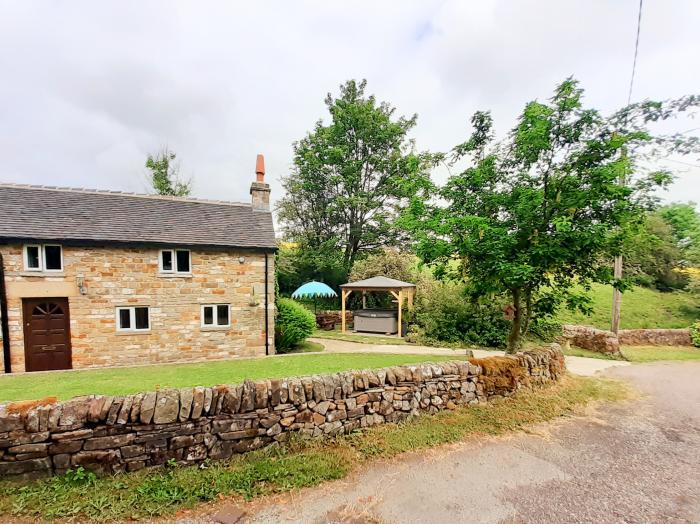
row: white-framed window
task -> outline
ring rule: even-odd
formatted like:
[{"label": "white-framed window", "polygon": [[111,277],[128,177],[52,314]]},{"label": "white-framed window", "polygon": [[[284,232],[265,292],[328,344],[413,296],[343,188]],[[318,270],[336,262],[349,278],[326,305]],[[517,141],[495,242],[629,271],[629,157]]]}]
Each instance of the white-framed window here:
[{"label": "white-framed window", "polygon": [[201,327],[230,327],[231,322],[230,309],[230,304],[207,304],[201,306]]},{"label": "white-framed window", "polygon": [[62,246],[55,244],[26,244],[23,249],[24,267],[26,271],[34,271],[59,272],[63,271]]},{"label": "white-framed window", "polygon": [[178,274],[176,273],[191,274],[191,255],[190,250],[181,250],[168,249],[164,250],[161,250],[159,256],[159,268],[160,272]]},{"label": "white-framed window", "polygon": [[116,324],[118,332],[141,332],[150,331],[150,310],[148,306],[131,306],[127,307],[116,307]]}]

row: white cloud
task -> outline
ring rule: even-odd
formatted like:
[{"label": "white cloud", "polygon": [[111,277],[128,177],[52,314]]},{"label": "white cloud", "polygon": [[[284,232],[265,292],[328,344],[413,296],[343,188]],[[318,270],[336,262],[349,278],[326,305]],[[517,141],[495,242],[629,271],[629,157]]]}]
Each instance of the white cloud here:
[{"label": "white cloud", "polygon": [[[0,180],[143,191],[145,155],[166,144],[178,153],[184,173],[195,178],[195,195],[246,201],[256,153],[264,152],[275,198],[282,192],[277,179],[290,169],[293,141],[302,137],[325,112],[323,97],[348,78],[368,78],[370,91],[397,106],[400,114],[420,114],[414,135],[421,149],[446,150],[466,136],[469,116],[477,109],[491,109],[501,132],[510,127],[519,109],[530,99],[548,97],[555,83],[572,74],[581,80],[590,104],[609,112],[626,101],[636,25],[637,0],[576,2],[546,1],[396,2],[261,2],[248,4],[225,2],[5,2],[0,9],[0,95],[3,101],[0,134]],[[697,57],[700,53],[700,4],[691,0],[673,2],[646,2],[634,98],[664,98],[700,91]],[[700,201],[700,169],[667,162],[684,172],[666,198]],[[700,124],[681,120],[669,128],[684,131]],[[699,165],[700,158],[684,160]]]}]

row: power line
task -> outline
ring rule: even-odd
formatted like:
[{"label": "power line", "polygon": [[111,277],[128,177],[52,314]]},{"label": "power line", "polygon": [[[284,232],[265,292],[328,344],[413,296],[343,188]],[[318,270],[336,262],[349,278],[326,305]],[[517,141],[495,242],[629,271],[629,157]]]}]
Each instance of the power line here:
[{"label": "power line", "polygon": [[633,86],[635,77],[638,52],[639,47],[640,33],[642,12],[642,8],[643,0],[640,0],[639,5],[635,46],[634,57],[629,89],[627,105],[631,104],[631,99],[633,90]]}]

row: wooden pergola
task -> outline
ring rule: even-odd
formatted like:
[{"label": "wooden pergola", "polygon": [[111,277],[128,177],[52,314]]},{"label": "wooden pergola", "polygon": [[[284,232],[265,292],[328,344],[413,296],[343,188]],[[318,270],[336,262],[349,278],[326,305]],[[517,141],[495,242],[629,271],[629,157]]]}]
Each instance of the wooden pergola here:
[{"label": "wooden pergola", "polygon": [[362,292],[363,302],[363,308],[366,308],[366,294],[368,291],[373,292],[388,292],[397,300],[398,306],[398,329],[397,336],[402,338],[402,307],[405,299],[408,301],[408,308],[412,310],[416,287],[415,284],[413,284],[382,276],[375,277],[341,285],[341,300],[342,332],[346,333],[346,301],[350,294],[354,291]]}]

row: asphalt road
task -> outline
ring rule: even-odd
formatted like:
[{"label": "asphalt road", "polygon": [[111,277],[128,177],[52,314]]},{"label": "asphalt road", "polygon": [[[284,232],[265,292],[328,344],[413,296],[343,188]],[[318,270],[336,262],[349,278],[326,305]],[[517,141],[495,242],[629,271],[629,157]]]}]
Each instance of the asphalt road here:
[{"label": "asphalt road", "polygon": [[539,426],[531,433],[490,440],[466,443],[379,463],[349,479],[245,508],[251,522],[262,523],[421,523],[460,522],[483,523],[558,522],[575,523],[700,522],[700,362],[640,364],[610,369],[605,374],[631,381],[642,394],[640,398],[620,404],[603,406],[589,416]]}]

